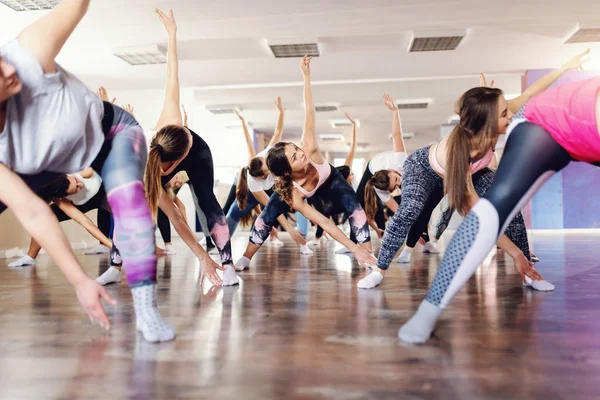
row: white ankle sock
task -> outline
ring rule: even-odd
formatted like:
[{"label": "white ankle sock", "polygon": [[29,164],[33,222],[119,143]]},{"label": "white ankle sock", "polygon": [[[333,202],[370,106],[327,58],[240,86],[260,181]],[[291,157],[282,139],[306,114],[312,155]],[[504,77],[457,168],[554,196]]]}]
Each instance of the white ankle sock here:
[{"label": "white ankle sock", "polygon": [[284,246],[284,244],[279,238],[275,237],[276,238],[272,238],[269,240],[271,245],[278,247]]},{"label": "white ankle sock", "polygon": [[167,255],[173,255],[177,254],[175,250],[172,245],[168,245],[164,247]]},{"label": "white ankle sock", "polygon": [[556,286],[550,283],[545,280],[533,280],[530,278],[526,276],[525,278],[527,283],[523,283],[523,286],[530,287],[535,290],[542,291],[542,292],[549,291],[554,291]]},{"label": "white ankle sock", "polygon": [[107,247],[103,245],[99,245],[95,247],[86,251],[85,254],[87,255],[104,254],[108,254],[110,251],[111,250]]},{"label": "white ankle sock", "polygon": [[251,261],[250,259],[244,256],[238,260],[235,264],[235,269],[238,271],[242,271],[249,267],[249,265]]},{"label": "white ankle sock", "polygon": [[319,245],[320,244],[320,240],[316,239],[313,239],[307,242],[307,246],[309,246],[314,247]]},{"label": "white ankle sock", "polygon": [[101,285],[103,286],[112,283],[117,283],[121,281],[121,271],[116,268],[112,266],[111,265],[100,277],[96,278],[96,282]]},{"label": "white ankle sock", "polygon": [[361,289],[370,289],[374,288],[379,285],[382,281],[384,277],[379,271],[372,271],[372,272],[368,274],[365,278],[361,279],[357,284],[357,287]]},{"label": "white ankle sock", "polygon": [[442,309],[423,299],[417,311],[399,330],[398,335],[401,340],[407,343],[423,343],[427,341],[431,335]]},{"label": "white ankle sock", "polygon": [[36,262],[36,260],[32,258],[27,255],[24,256],[8,264],[9,267],[34,266],[35,266]]},{"label": "white ankle sock", "polygon": [[223,286],[231,286],[239,284],[239,280],[236,274],[236,269],[231,265],[226,265],[225,268],[226,268],[224,272],[223,273],[223,279],[222,277]]},{"label": "white ankle sock", "polygon": [[310,255],[314,254],[312,250],[307,246],[309,245],[301,245],[300,248],[300,253],[303,255]]},{"label": "white ankle sock", "polygon": [[405,248],[400,255],[397,260],[398,263],[410,263],[413,251],[413,249]]},{"label": "white ankle sock", "polygon": [[173,340],[175,336],[175,332],[173,328],[165,322],[157,307],[155,285],[144,285],[146,286],[136,287],[131,289],[136,315],[136,320],[137,330],[141,332],[145,340],[149,342],[157,342]]},{"label": "white ankle sock", "polygon": [[439,254],[440,252],[435,245],[435,244],[431,242],[427,242],[423,247],[423,252],[434,254]]}]

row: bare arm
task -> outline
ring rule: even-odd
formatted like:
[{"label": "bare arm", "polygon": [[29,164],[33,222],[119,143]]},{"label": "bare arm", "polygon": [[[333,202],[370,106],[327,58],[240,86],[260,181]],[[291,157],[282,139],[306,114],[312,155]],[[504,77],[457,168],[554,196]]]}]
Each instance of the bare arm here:
[{"label": "bare arm", "polygon": [[571,59],[560,68],[549,73],[538,80],[525,90],[521,95],[514,99],[507,101],[509,110],[514,113],[516,112],[533,97],[548,88],[566,72],[570,70],[581,68],[583,62],[586,55],[590,53],[588,48],[587,50]]},{"label": "bare arm", "polygon": [[247,124],[244,117],[236,110],[234,110],[234,112],[238,117],[241,121],[244,133],[244,137],[246,142],[248,154],[248,162],[250,162],[255,156],[256,158],[256,152],[255,150],[253,141],[248,129]]},{"label": "bare arm", "polygon": [[195,255],[200,259],[205,259],[209,257],[204,248],[197,243],[194,234],[171,199],[168,197],[167,193],[163,190],[160,196],[158,206],[167,216],[170,221],[181,238]]},{"label": "bare arm", "polygon": [[174,202],[180,214],[187,225],[189,226],[187,219],[186,209],[185,206],[177,196],[174,197]]},{"label": "bare arm", "polygon": [[58,200],[54,202],[63,212],[89,232],[93,237],[102,243],[105,247],[111,248],[112,244],[111,240],[104,235],[100,230],[86,215],[73,205],[74,204],[67,200]]},{"label": "bare arm", "polygon": [[40,63],[45,73],[51,73],[56,72],[55,59],[61,50],[65,43],[86,13],[89,5],[90,0],[63,0],[50,12],[28,26],[19,34],[18,39],[21,45],[30,51],[33,55]]},{"label": "bare arm", "polygon": [[107,330],[111,326],[100,301],[100,297],[112,304],[117,304],[111,297],[107,295],[105,290],[87,276],[78,262],[69,243],[56,218],[46,203],[33,193],[21,179],[4,165],[0,163],[0,185],[7,190],[0,191],[0,201],[10,208],[25,229],[49,254],[75,289],[79,302],[93,321],[98,323]]},{"label": "bare arm", "polygon": [[344,163],[345,166],[351,167],[353,163],[355,157],[356,143],[357,125],[355,120],[352,119],[348,114],[349,113],[345,113],[346,117],[349,119],[352,124],[352,137],[350,149],[348,154]]},{"label": "bare arm", "polygon": [[277,97],[275,104],[278,110],[278,116],[276,128],[272,138],[268,145],[269,146],[273,146],[281,141],[282,136],[284,128],[284,118],[285,108],[283,108],[281,102],[281,98]]},{"label": "bare arm", "polygon": [[167,71],[167,79],[163,109],[160,117],[154,130],[157,131],[167,125],[183,125],[180,109],[180,87],[178,71],[177,38],[176,37],[177,27],[172,10],[169,11],[168,18],[160,9],[155,10],[161,22],[165,27],[168,33]]},{"label": "bare arm", "polygon": [[301,64],[304,80],[304,95],[305,117],[303,133],[301,140],[301,146],[303,149],[309,156],[318,151],[318,146],[316,138],[316,113],[312,93],[310,75],[310,62],[312,57],[304,57]]},{"label": "bare arm", "polygon": [[389,110],[392,111],[393,115],[392,131],[393,151],[396,152],[405,152],[405,144],[403,138],[400,119],[399,115],[399,111],[395,103],[393,98],[386,93],[384,96],[384,103]]}]

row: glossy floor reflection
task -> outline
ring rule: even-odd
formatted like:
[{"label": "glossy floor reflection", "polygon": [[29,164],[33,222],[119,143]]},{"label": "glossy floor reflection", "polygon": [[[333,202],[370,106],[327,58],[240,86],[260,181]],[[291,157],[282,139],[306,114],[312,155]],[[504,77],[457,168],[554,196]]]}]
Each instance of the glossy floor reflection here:
[{"label": "glossy floor reflection", "polygon": [[[397,330],[419,305],[436,271],[441,256],[416,253],[409,268],[394,264],[380,288],[368,291],[355,289],[361,272],[352,257],[332,254],[336,246],[332,241],[317,249],[314,256],[300,256],[297,247],[284,236],[285,248],[263,248],[249,270],[239,275],[244,280],[239,287],[223,288],[198,287],[198,264],[182,243],[175,243],[179,254],[159,262],[159,301],[163,312],[179,333],[175,342],[158,345],[145,344],[135,333],[131,297],[125,282],[108,288],[121,303],[110,311],[113,328],[110,335],[91,325],[78,307],[73,291],[46,255],[41,257],[36,268],[8,269],[6,260],[0,260],[0,399],[180,399],[539,399],[600,399],[600,239],[600,235],[535,236],[533,249],[541,259],[539,271],[558,287],[555,293],[535,293],[519,286],[519,276],[502,253],[489,258],[444,314],[432,340],[426,346],[405,346],[396,339]],[[84,256],[77,254],[88,273],[94,276],[108,268],[106,256]],[[247,239],[241,235],[234,240],[234,256],[240,256]]]}]

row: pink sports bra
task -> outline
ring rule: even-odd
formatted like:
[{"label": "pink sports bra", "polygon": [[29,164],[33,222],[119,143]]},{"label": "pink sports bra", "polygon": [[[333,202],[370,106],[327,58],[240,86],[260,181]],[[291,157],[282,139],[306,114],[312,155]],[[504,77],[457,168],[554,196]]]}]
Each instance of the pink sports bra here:
[{"label": "pink sports bra", "polygon": [[293,185],[302,193],[305,198],[311,198],[315,193],[325,182],[329,177],[331,173],[331,167],[328,162],[324,158],[322,164],[317,164],[309,159],[310,164],[311,164],[316,168],[319,175],[319,179],[317,184],[314,189],[310,192],[306,191],[302,186],[293,181]]},{"label": "pink sports bra", "polygon": [[[485,168],[490,164],[493,159],[494,155],[494,150],[490,149],[483,157],[475,161],[471,161],[469,169],[472,174],[481,170]],[[444,168],[440,165],[437,159],[437,149],[438,143],[436,143],[433,150],[433,157],[431,158],[432,164],[433,169],[441,175],[444,176],[446,172]]]}]

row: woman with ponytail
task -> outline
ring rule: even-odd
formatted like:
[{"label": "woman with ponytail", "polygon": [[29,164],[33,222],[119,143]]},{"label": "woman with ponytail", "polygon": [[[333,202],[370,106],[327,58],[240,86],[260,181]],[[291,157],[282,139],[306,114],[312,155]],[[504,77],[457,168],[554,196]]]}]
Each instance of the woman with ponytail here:
[{"label": "woman with ponytail", "polygon": [[[243,257],[235,264],[238,269],[249,267],[250,260],[267,238],[278,217],[292,209],[297,211],[316,224],[320,226],[336,240],[352,251],[361,265],[368,267],[376,260],[371,253],[370,233],[365,214],[356,198],[355,192],[337,170],[327,162],[318,148],[315,131],[315,118],[316,112],[313,100],[310,79],[310,65],[311,57],[304,57],[301,64],[304,80],[305,121],[301,147],[285,142],[277,143],[267,156],[267,167],[277,178],[275,185],[276,193],[272,195],[263,211],[256,221],[250,236],[250,241]],[[314,196],[332,201],[336,208],[349,214],[350,227],[357,240],[358,245],[346,237],[331,220],[309,205],[305,200]]]},{"label": "woman with ponytail", "polygon": [[[241,220],[242,225],[249,226],[252,222],[252,210],[259,205],[265,206],[273,192],[272,188],[276,179],[267,167],[265,158],[267,154],[281,139],[283,133],[285,108],[282,107],[281,98],[279,97],[274,101],[279,113],[276,126],[272,139],[264,150],[256,154],[254,149],[254,145],[244,118],[239,112],[235,111],[242,124],[249,155],[249,164],[241,169],[238,180],[236,192],[236,200],[231,206],[227,214],[227,224],[232,237]],[[277,220],[290,235],[293,240],[300,245],[302,254],[313,253],[306,245],[306,241],[299,232],[288,224],[286,215],[280,215]]]},{"label": "woman with ponytail", "polygon": [[[383,208],[384,204],[391,213],[395,213],[398,208],[398,197],[393,197],[392,193],[401,187],[404,164],[407,158],[398,109],[393,98],[385,93],[384,98],[384,105],[393,113],[392,134],[393,150],[380,153],[374,156],[368,164],[357,190],[357,195],[365,210],[370,225],[382,238],[385,229],[386,219]],[[425,245],[424,251],[434,253],[439,252],[429,241],[428,232],[428,223],[436,204],[429,204],[423,210],[409,231],[405,249],[400,258],[401,262],[409,263],[412,250],[419,240]]]},{"label": "woman with ponytail", "polygon": [[[151,140],[145,176],[146,193],[152,215],[156,221],[159,206],[166,215],[180,236],[200,261],[201,272],[200,285],[206,276],[213,285],[234,285],[239,282],[232,262],[229,232],[223,212],[214,194],[214,167],[210,148],[204,140],[190,129],[184,126],[180,108],[180,92],[178,72],[177,46],[176,35],[177,27],[172,11],[168,16],[157,10],[160,21],[167,31],[168,35],[167,70],[167,82],[163,109]],[[180,171],[186,171],[197,211],[206,217],[207,226],[220,254],[222,267],[217,265],[196,241],[194,234],[173,200],[169,196],[165,188],[168,182]],[[217,275],[217,270],[223,270],[223,280]]]},{"label": "woman with ponytail", "polygon": [[[506,101],[501,90],[484,86],[471,89],[463,94],[456,105],[456,112],[460,118],[460,122],[450,134],[434,145],[420,149],[410,155],[405,163],[403,174],[403,190],[401,204],[389,223],[383,239],[377,265],[378,270],[361,281],[359,285],[372,288],[380,284],[386,271],[406,237],[407,232],[429,201],[438,204],[446,192],[450,207],[464,216],[493,183],[496,174],[488,167],[494,159],[494,148],[500,135],[505,133],[513,115],[525,102],[546,89],[561,76],[552,72],[533,84],[517,98]],[[518,270],[530,269],[531,261],[528,239],[523,217],[520,212],[515,214],[498,241],[498,246],[511,256]],[[553,290],[554,286],[539,277],[527,284],[537,290],[546,291]],[[561,70],[563,71],[579,67],[584,53],[567,62]]]}]

